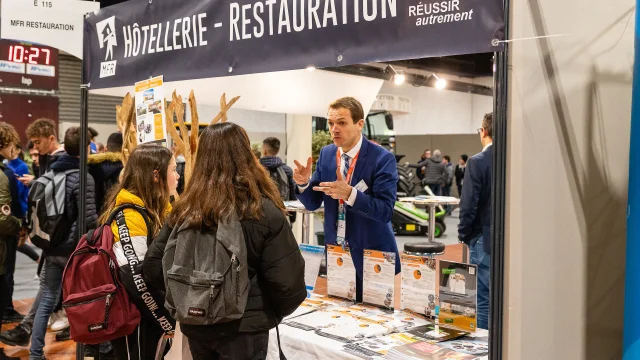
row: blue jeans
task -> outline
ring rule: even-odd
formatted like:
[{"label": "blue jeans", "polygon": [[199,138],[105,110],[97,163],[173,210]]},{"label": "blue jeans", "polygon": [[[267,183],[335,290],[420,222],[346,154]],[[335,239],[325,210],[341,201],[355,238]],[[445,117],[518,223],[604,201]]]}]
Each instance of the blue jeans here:
[{"label": "blue jeans", "polygon": [[32,360],[36,359],[41,360],[44,354],[43,351],[45,344],[45,338],[49,317],[53,312],[58,302],[61,289],[63,271],[68,259],[67,257],[47,256],[43,270],[40,276],[40,290],[43,294],[35,316],[31,339],[30,358]]},{"label": "blue jeans", "polygon": [[482,234],[476,240],[471,242],[470,247],[470,263],[478,266],[477,289],[477,327],[483,329],[488,329],[490,300],[489,296],[490,282],[490,254],[485,253],[483,245],[484,241]]}]

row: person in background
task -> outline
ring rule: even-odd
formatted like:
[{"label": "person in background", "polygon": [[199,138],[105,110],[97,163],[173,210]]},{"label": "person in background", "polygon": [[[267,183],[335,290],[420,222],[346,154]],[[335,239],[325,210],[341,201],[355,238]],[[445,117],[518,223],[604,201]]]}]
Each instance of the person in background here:
[{"label": "person in background", "polygon": [[[37,174],[42,175],[49,171],[51,165],[60,157],[66,155],[65,148],[58,142],[55,122],[49,119],[42,118],[35,121],[27,127],[26,134],[32,144],[34,149],[38,152],[38,159]],[[45,288],[41,286],[28,313],[20,323],[19,325],[10,330],[0,333],[0,341],[8,345],[15,346],[27,346],[31,337],[34,322],[38,308],[42,300]],[[68,328],[68,321],[61,307],[61,296],[58,295],[59,299],[56,313],[51,318],[51,328],[60,331]],[[29,188],[36,177],[33,175],[25,175],[17,179]],[[56,334],[56,339],[61,340],[68,339],[68,329],[65,333]],[[40,281],[43,279],[44,271],[39,271]],[[44,268],[44,261],[40,261],[39,266]]]},{"label": "person in background", "polygon": [[[25,161],[18,156],[23,153],[20,144],[17,144],[10,160],[8,164],[12,169],[17,176],[20,177],[30,174],[29,168]],[[21,182],[17,182],[19,200],[24,214],[27,214],[29,188]]]},{"label": "person in background", "polygon": [[443,164],[441,151],[437,149],[433,153],[432,157],[428,158],[422,162],[417,164],[412,164],[406,163],[406,165],[412,168],[418,168],[426,167],[425,176],[421,184],[429,186],[435,196],[440,196],[445,176],[445,165]]},{"label": "person in background", "polygon": [[[132,334],[111,341],[116,359],[139,360],[147,359],[151,360],[156,359],[155,354],[158,342],[163,336],[173,338],[175,323],[164,306],[164,292],[146,283],[147,271],[143,263],[149,245],[153,245],[171,210],[170,196],[176,193],[179,176],[176,171],[177,166],[173,154],[168,148],[154,144],[142,144],[132,151],[122,175],[122,181],[112,189],[105,204],[105,209],[99,223],[105,223],[116,208],[126,204],[136,205],[145,208],[149,219],[150,230],[140,210],[130,208],[122,210],[123,224],[119,226],[116,219],[110,224],[114,237],[113,249],[116,257],[120,280],[129,295],[129,298],[141,312],[141,322]],[[130,265],[125,253],[127,249],[121,241],[119,229],[126,227],[137,262],[133,269]],[[143,275],[138,278],[136,272]],[[208,201],[210,197],[202,197]],[[147,291],[140,291],[143,287]]]},{"label": "person in background", "polygon": [[[49,319],[56,307],[61,297],[62,276],[69,257],[76,247],[81,235],[77,223],[81,211],[78,207],[81,191],[85,191],[86,199],[85,217],[88,230],[96,227],[97,215],[95,204],[95,188],[94,181],[91,175],[87,174],[86,189],[80,189],[80,172],[72,172],[66,175],[65,183],[66,189],[66,197],[64,201],[64,219],[55,234],[48,234],[61,240],[60,245],[47,251],[44,257],[45,261],[43,270],[40,275],[40,288],[42,292],[42,297],[39,303],[35,317],[31,337],[30,360],[44,359],[45,334],[47,330]],[[88,142],[83,145],[80,141],[80,127],[71,127],[66,131],[64,139],[64,147],[65,153],[59,157],[51,166],[51,170],[56,173],[80,168],[80,152],[81,146],[89,146]]]},{"label": "person in background", "polygon": [[95,191],[96,207],[99,213],[103,210],[103,206],[110,189],[119,182],[119,176],[123,168],[121,158],[122,154],[123,137],[121,133],[115,132],[110,135],[107,142],[107,146],[108,152],[89,155],[88,161],[89,171],[95,182]]},{"label": "person in background", "polygon": [[[38,169],[38,174],[42,175],[49,171],[51,164],[56,161],[58,157],[65,154],[64,148],[58,141],[57,136],[56,125],[51,119],[42,118],[35,121],[27,127],[26,134],[30,141],[34,144],[34,148],[38,151],[39,163]],[[30,187],[35,177],[34,175],[25,175],[17,179],[26,185]]]},{"label": "person in background", "polygon": [[39,154],[38,150],[34,146],[33,142],[29,141],[28,143],[28,147],[29,155],[32,161],[30,174],[37,178],[39,177]]},{"label": "person in background", "polygon": [[104,144],[103,144],[99,142],[96,144],[97,148],[97,153],[100,154],[108,152],[108,151]]},{"label": "person in background", "polygon": [[[11,300],[9,286],[5,270],[10,251],[15,252],[15,248],[11,250],[10,245],[17,241],[16,238],[20,233],[23,226],[21,219],[13,214],[13,209],[19,209],[12,197],[12,192],[15,196],[16,191],[16,187],[10,185],[10,180],[15,180],[15,176],[10,168],[0,161],[0,193],[0,300],[0,327],[1,329],[6,308]],[[19,137],[12,126],[4,122],[0,122],[0,154],[4,157],[10,156],[15,143],[19,142]],[[10,357],[5,354],[3,349],[0,349],[0,360],[20,360],[16,357]]]},{"label": "person in background", "polygon": [[[305,265],[297,243],[286,219],[284,206],[279,193],[266,170],[261,167],[253,154],[249,139],[244,129],[234,123],[226,122],[209,126],[202,132],[192,178],[189,186],[178,201],[159,237],[151,244],[144,263],[145,273],[151,286],[165,288],[162,261],[169,235],[175,227],[191,227],[207,231],[216,230],[218,224],[236,216],[240,224],[246,245],[248,272],[250,283],[248,299],[243,317],[238,320],[206,326],[181,324],[181,330],[187,337],[194,360],[227,359],[266,359],[269,342],[269,330],[277,326],[283,318],[294,312],[306,297],[304,278]],[[208,189],[220,189],[212,192]]]},{"label": "person in background", "polygon": [[466,164],[468,159],[468,155],[464,154],[462,154],[455,168],[455,176],[456,184],[458,192],[458,196],[461,197],[462,193],[464,175],[465,175]]},{"label": "person in background", "polygon": [[[420,181],[424,180],[426,167],[422,167],[416,170],[416,175],[417,177]],[[419,159],[418,163],[424,162],[427,159],[431,157],[431,150],[429,149],[425,149],[425,150],[421,156],[420,161]]]},{"label": "person in background", "polygon": [[[19,143],[19,138],[14,128],[6,122],[0,122],[0,140],[0,156],[1,170],[8,181],[11,201],[10,206],[6,206],[0,209],[5,215],[10,214],[19,219],[24,219],[25,213],[20,203],[19,190],[19,183],[13,168],[9,164],[9,160],[15,156],[15,145]],[[15,310],[13,304],[14,276],[18,243],[19,241],[18,236],[9,236],[5,235],[1,241],[4,242],[5,250],[5,256],[4,273],[6,282],[8,287],[6,292],[0,292],[0,297],[4,297],[6,305],[3,318],[6,323],[17,322],[21,321],[25,317]]]},{"label": "person in background", "polygon": [[98,150],[96,142],[95,143],[96,138],[99,134],[94,128],[90,127],[88,127],[89,132],[90,136],[90,154],[97,154],[98,152]]},{"label": "person in background", "polygon": [[[449,155],[445,155],[443,158],[443,163],[445,166],[445,173],[442,190],[442,196],[451,196],[451,188],[453,183],[454,173],[453,165],[451,164],[451,160]],[[446,205],[445,207],[447,214],[451,214],[452,205]]]},{"label": "person in background", "polygon": [[460,204],[460,222],[458,226],[458,237],[460,241],[468,245],[470,250],[470,263],[478,266],[477,287],[477,308],[478,312],[477,327],[483,329],[488,329],[489,321],[490,262],[491,244],[491,186],[493,157],[492,134],[493,126],[491,113],[485,115],[478,132],[483,149],[481,152],[468,159]]},{"label": "person in background", "polygon": [[[293,170],[287,165],[283,163],[281,159],[277,156],[280,149],[280,140],[274,137],[270,137],[263,140],[262,152],[262,156],[259,160],[261,165],[268,171],[271,178],[274,182],[278,190],[283,201],[296,200],[295,183],[293,179]],[[296,213],[292,211],[289,215],[290,224],[296,221]]]}]

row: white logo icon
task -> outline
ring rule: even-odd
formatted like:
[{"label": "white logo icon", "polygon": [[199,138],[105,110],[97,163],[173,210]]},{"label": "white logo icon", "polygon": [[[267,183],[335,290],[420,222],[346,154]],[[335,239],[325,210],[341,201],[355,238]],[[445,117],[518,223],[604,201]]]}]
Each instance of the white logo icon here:
[{"label": "white logo icon", "polygon": [[113,16],[97,23],[96,28],[100,46],[101,50],[106,44],[107,49],[106,52],[105,61],[109,60],[109,59],[113,60],[113,47],[117,46],[117,42],[115,28],[115,16]]}]

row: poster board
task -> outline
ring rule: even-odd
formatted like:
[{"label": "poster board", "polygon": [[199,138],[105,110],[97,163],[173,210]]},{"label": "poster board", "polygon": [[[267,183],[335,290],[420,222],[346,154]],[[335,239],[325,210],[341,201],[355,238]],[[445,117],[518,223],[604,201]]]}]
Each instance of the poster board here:
[{"label": "poster board", "polygon": [[363,302],[388,308],[394,308],[395,280],[396,253],[391,252],[385,252],[373,250],[364,250],[363,273]]},{"label": "poster board", "polygon": [[401,257],[402,280],[401,287],[401,310],[407,309],[417,313],[432,317],[435,316],[436,303],[437,297],[437,285],[436,262],[438,260],[403,254]]},{"label": "poster board", "polygon": [[319,273],[321,263],[324,256],[325,247],[321,246],[304,244],[300,244],[299,247],[303,257],[305,261],[305,281],[307,292],[307,297],[309,297],[313,292],[315,288],[315,284]]},{"label": "poster board", "polygon": [[334,296],[348,299],[354,301],[356,300],[356,271],[349,250],[336,245],[327,245],[327,292],[329,296]]},{"label": "poster board", "polygon": [[439,264],[439,323],[444,324],[468,331],[475,332],[477,325],[477,266],[473,265],[441,260]]},{"label": "poster board", "polygon": [[164,109],[164,99],[165,101],[163,82],[163,76],[159,76],[153,78],[135,83],[135,100],[136,136],[139,144],[151,142],[159,142],[166,141],[167,137],[166,122],[166,117]]}]

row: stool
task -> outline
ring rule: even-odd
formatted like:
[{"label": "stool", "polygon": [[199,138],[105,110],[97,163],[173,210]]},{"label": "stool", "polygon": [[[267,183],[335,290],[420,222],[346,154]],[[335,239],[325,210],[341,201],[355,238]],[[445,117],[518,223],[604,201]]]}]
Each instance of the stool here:
[{"label": "stool", "polygon": [[423,257],[431,257],[444,254],[445,250],[445,246],[443,243],[435,242],[415,242],[413,243],[408,243],[404,245],[404,253],[408,255],[418,256]]}]

